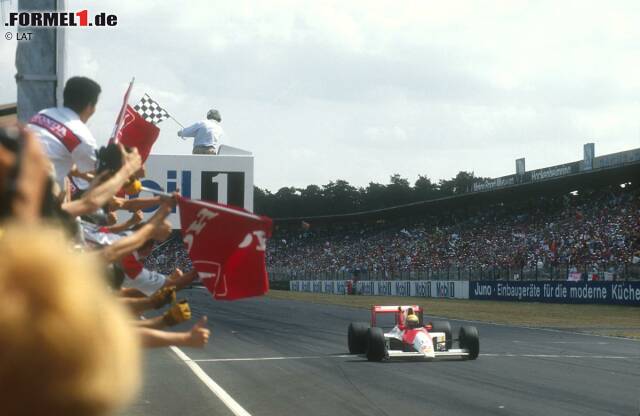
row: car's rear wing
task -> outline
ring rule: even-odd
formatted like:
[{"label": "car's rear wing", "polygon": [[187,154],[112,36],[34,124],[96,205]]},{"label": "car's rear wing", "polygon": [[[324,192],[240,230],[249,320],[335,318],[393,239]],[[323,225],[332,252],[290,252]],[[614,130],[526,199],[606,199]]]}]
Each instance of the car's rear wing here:
[{"label": "car's rear wing", "polygon": [[395,321],[396,325],[402,323],[405,319],[408,314],[412,313],[418,316],[421,324],[423,324],[423,308],[418,305],[397,305],[393,306],[389,305],[373,305],[371,308],[371,326],[376,326],[376,316],[379,314],[395,314]]}]

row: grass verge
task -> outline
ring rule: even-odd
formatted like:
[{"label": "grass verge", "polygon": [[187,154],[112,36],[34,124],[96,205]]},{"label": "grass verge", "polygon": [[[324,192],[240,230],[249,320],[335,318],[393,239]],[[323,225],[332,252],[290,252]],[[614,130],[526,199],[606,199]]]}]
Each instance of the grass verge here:
[{"label": "grass verge", "polygon": [[276,299],[292,300],[324,304],[328,304],[362,308],[368,308],[374,304],[387,304],[391,305],[414,304],[422,306],[428,315],[447,317],[451,319],[462,319],[522,326],[562,329],[595,334],[640,339],[640,309],[636,307],[607,305],[582,305],[495,301],[404,297],[358,296],[351,296],[271,290],[267,296]]}]

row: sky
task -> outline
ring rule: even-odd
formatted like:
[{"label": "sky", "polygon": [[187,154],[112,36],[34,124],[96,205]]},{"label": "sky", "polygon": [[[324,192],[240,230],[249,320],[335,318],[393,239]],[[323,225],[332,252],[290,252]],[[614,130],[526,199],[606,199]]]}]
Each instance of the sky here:
[{"label": "sky", "polygon": [[[251,151],[255,157],[255,185],[274,191],[284,186],[303,187],[343,179],[359,187],[371,182],[386,183],[396,172],[413,183],[420,174],[435,180],[452,178],[460,170],[473,171],[477,176],[496,177],[515,173],[515,159],[525,156],[527,171],[581,159],[583,143],[595,142],[596,156],[640,147],[640,1],[628,1],[394,1],[158,1],[66,1],[69,11],[88,9],[91,15],[103,12],[118,15],[118,26],[109,28],[72,28],[68,30],[66,74],[92,77],[103,87],[97,113],[88,123],[100,145],[106,143],[130,78],[136,77],[131,104],[147,93],[184,125],[203,119],[210,108],[220,109],[227,144]],[[15,42],[0,38],[0,103],[15,102]],[[153,152],[164,154],[191,154],[191,143],[177,140],[178,125],[170,120],[160,123],[161,133]],[[4,2],[4,12],[17,8],[17,0]]]}]

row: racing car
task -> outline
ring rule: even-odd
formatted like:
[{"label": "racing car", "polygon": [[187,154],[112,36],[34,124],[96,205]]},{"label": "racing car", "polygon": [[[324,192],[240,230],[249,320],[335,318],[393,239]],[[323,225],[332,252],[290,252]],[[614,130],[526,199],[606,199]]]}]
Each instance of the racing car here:
[{"label": "racing car", "polygon": [[[472,326],[462,326],[459,331],[458,340],[459,349],[452,349],[453,343],[451,324],[447,321],[434,321],[423,324],[423,308],[417,305],[405,305],[403,306],[371,306],[371,323],[353,322],[348,326],[348,346],[350,354],[366,354],[366,358],[370,361],[378,361],[401,358],[408,359],[425,359],[430,360],[443,357],[475,360],[479,354],[479,337],[478,330]],[[389,332],[384,332],[382,328],[377,325],[379,315],[394,315],[395,324]]]}]

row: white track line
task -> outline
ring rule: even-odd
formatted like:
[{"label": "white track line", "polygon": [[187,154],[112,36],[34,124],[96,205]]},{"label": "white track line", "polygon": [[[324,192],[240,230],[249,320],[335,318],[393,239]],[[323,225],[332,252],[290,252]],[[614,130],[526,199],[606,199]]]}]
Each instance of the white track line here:
[{"label": "white track line", "polygon": [[[580,359],[640,359],[640,356],[618,356],[596,355],[568,355],[546,354],[524,354],[502,353],[481,353],[479,357],[500,357],[535,358],[557,358]],[[200,359],[192,360],[192,362],[239,362],[262,361],[287,360],[316,359],[344,358],[355,357],[359,357],[356,355],[343,354],[343,355],[308,356],[295,356],[287,357],[283,356],[273,357],[258,357],[236,358],[224,358]]]},{"label": "white track line", "polygon": [[636,359],[640,358],[639,356],[617,356],[595,355],[567,355],[545,354],[512,354],[508,353],[500,354],[494,354],[489,353],[485,354],[480,354],[481,357],[513,357],[536,358],[559,358],[582,359],[586,358],[591,359]]},{"label": "white track line", "polygon": [[229,358],[207,359],[198,359],[192,361],[196,362],[227,362],[250,361],[262,361],[285,360],[291,360],[312,359],[335,358],[346,358],[353,357],[353,355],[346,354],[342,355],[335,355],[315,356],[311,356],[273,357],[261,357],[239,358]]},{"label": "white track line", "polygon": [[203,371],[199,365],[188,357],[185,353],[175,346],[171,346],[170,348],[194,373],[229,409],[235,416],[252,416],[221,387]]}]

